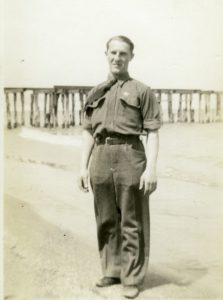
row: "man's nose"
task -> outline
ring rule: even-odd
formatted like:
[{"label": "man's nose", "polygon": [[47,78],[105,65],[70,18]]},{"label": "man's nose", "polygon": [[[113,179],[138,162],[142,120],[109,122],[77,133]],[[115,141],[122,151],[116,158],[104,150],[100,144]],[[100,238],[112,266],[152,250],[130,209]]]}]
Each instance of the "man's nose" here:
[{"label": "man's nose", "polygon": [[118,53],[116,53],[114,58],[115,58],[116,61],[120,60],[120,54]]}]

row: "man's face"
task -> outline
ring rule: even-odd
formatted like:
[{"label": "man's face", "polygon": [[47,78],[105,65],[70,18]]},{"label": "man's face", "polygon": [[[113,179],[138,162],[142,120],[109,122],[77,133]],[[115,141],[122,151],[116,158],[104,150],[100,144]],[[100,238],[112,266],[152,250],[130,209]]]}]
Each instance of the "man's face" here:
[{"label": "man's face", "polygon": [[126,73],[128,70],[128,65],[131,60],[134,56],[130,49],[130,48],[129,44],[119,40],[113,40],[109,43],[109,47],[107,51],[106,50],[106,55],[108,60],[110,71],[112,74],[116,75],[120,75]]}]

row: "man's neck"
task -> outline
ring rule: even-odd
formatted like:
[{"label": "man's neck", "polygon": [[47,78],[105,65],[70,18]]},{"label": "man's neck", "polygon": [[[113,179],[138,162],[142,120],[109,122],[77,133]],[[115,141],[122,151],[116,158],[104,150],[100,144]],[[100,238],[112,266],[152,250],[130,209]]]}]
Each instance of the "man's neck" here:
[{"label": "man's neck", "polygon": [[129,78],[129,73],[127,72],[125,73],[117,74],[109,73],[108,78],[110,80],[115,80],[113,79],[125,81],[129,79],[130,77]]}]

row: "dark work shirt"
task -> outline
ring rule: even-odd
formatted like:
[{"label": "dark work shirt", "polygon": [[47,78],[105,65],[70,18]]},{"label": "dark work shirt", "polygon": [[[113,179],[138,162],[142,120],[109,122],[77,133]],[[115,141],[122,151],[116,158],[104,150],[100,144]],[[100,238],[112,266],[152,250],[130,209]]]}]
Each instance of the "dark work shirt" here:
[{"label": "dark work shirt", "polygon": [[[92,103],[88,105],[85,114],[83,128],[91,131],[94,137],[101,134],[118,133],[128,135],[137,135],[146,134],[146,130],[155,130],[160,128],[161,124],[161,118],[160,105],[150,87],[134,79],[130,78],[128,74],[125,74],[122,79],[117,81],[103,96],[97,99]],[[97,90],[97,86],[89,92],[89,96]]]}]

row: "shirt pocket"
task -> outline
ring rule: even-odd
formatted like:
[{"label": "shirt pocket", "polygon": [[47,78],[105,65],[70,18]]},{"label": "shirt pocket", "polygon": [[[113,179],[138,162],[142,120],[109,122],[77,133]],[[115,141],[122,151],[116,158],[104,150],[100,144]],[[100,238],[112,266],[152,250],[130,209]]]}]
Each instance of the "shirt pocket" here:
[{"label": "shirt pocket", "polygon": [[94,109],[101,106],[103,103],[105,99],[105,96],[103,96],[94,101],[90,104],[87,104],[87,109],[90,108],[90,109]]},{"label": "shirt pocket", "polygon": [[86,105],[86,114],[88,117],[92,117],[92,116],[96,111],[100,109],[100,108],[103,104],[105,99],[105,96],[99,98],[98,99],[93,101],[92,103]]},{"label": "shirt pocket", "polygon": [[105,108],[104,104],[105,100],[105,96],[99,98],[90,104],[87,105],[86,114],[90,117],[93,130],[95,128],[96,124],[104,122],[103,121],[103,117],[105,113]]},{"label": "shirt pocket", "polygon": [[124,96],[124,95],[120,97],[120,99],[123,105],[125,106],[129,106],[133,108],[139,109],[140,107],[139,98],[138,100],[137,96],[132,95]]},{"label": "shirt pocket", "polygon": [[141,115],[140,102],[139,98],[135,95],[130,95],[126,96],[120,96],[120,99],[119,112],[123,121],[127,122],[127,124],[130,123],[133,125],[135,123],[137,127],[140,126]]}]

